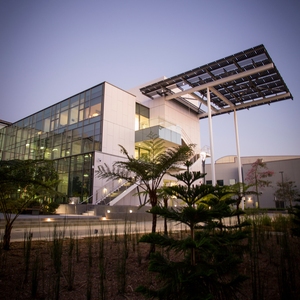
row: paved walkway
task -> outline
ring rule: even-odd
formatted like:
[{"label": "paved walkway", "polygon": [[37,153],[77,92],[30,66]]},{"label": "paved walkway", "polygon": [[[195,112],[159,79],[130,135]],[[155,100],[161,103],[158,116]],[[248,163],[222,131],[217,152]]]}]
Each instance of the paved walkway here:
[{"label": "paved walkway", "polygon": [[[137,232],[140,233],[151,232],[152,226],[152,221],[135,222],[120,220],[104,220],[96,216],[68,215],[51,215],[47,216],[43,215],[20,215],[15,222],[11,234],[11,241],[24,241],[25,234],[32,233],[33,240],[51,240],[54,234],[54,230],[63,234],[66,238],[73,234],[80,238],[89,236],[93,236],[101,234],[107,235],[124,234],[126,224],[126,233],[133,233]],[[0,214],[0,236],[1,238],[4,232],[5,221],[2,214]],[[169,230],[173,230],[184,229],[185,227],[177,225],[173,222],[169,222]],[[157,225],[157,231],[163,231],[164,224],[163,220],[158,220]]]}]

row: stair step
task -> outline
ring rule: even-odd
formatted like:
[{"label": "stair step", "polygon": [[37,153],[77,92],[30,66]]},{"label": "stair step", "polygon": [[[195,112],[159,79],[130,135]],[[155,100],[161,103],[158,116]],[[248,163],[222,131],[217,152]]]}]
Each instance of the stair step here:
[{"label": "stair step", "polygon": [[94,210],[90,210],[92,211],[89,211],[82,213],[82,215],[87,216],[95,216],[95,214]]}]

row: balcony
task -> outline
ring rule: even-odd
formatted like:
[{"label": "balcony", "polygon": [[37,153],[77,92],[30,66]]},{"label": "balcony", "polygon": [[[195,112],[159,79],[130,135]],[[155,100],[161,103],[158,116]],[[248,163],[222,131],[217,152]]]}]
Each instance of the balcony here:
[{"label": "balcony", "polygon": [[152,119],[154,120],[150,120],[150,125],[149,127],[138,130],[135,133],[135,142],[137,143],[149,140],[150,133],[155,136],[166,141],[176,145],[181,145],[181,128],[178,126],[162,119]]}]

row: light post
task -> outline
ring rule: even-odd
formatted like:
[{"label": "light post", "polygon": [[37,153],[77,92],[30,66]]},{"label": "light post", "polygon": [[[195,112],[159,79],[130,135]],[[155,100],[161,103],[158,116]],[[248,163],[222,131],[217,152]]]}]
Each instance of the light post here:
[{"label": "light post", "polygon": [[[205,151],[201,151],[200,154],[200,155],[202,162],[202,170],[204,174],[205,172],[205,163],[206,155],[207,155]],[[204,176],[203,182],[205,185],[205,174]]]}]

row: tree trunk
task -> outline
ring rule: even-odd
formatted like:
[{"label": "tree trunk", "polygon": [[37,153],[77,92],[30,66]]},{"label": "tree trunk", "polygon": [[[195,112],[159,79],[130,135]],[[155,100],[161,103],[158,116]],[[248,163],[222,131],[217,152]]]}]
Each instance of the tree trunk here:
[{"label": "tree trunk", "polygon": [[260,208],[260,202],[258,190],[258,183],[256,178],[255,184],[256,188],[257,202],[257,208]]},{"label": "tree trunk", "polygon": [[[156,214],[152,214],[152,233],[156,233],[157,216]],[[155,252],[155,250],[156,248],[154,243],[151,243],[150,248],[149,256],[150,258],[150,254]]]},{"label": "tree trunk", "polygon": [[237,206],[237,215],[238,225],[240,225],[240,221],[239,208],[240,202],[244,200],[239,201],[238,199]]},{"label": "tree trunk", "polygon": [[3,249],[5,250],[9,250],[10,248],[11,230],[12,232],[13,223],[11,222],[7,222],[5,226],[5,230],[3,238]]},{"label": "tree trunk", "polygon": [[[191,251],[191,264],[192,266],[196,265],[196,259],[195,250],[194,246],[192,246]],[[194,241],[195,241],[195,236],[194,223],[191,223],[190,228],[191,239]]]},{"label": "tree trunk", "polygon": [[[157,197],[156,190],[154,190],[149,193],[150,199],[150,203],[153,209],[157,204]],[[152,214],[152,233],[156,233],[157,217],[157,215],[156,214]],[[151,244],[150,249],[149,258],[150,256],[150,254],[155,252],[155,243]]]},{"label": "tree trunk", "polygon": [[[164,217],[164,235],[167,236],[168,236],[168,232],[167,219],[168,218]],[[168,206],[168,198],[164,198],[164,207],[167,208]]]}]

